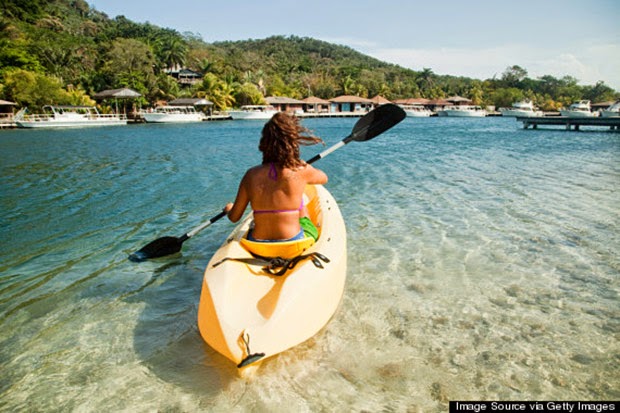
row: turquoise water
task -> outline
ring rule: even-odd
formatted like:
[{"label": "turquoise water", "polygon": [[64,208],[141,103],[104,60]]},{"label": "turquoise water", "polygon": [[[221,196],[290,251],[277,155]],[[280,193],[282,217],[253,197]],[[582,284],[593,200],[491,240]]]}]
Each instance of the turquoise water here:
[{"label": "turquoise water", "polygon": [[[138,264],[127,261],[128,254],[161,235],[179,236],[213,216],[235,195],[238,180],[248,167],[260,161],[257,146],[261,122],[217,122],[178,126],[152,125],[54,131],[0,130],[1,251],[0,265],[0,411],[254,411],[258,412],[373,411],[447,411],[447,400],[479,399],[530,400],[618,399],[620,395],[620,310],[618,295],[620,288],[620,135],[606,131],[522,130],[514,119],[411,118],[370,142],[352,143],[315,164],[331,176],[327,186],[340,205],[348,229],[348,280],[342,304],[331,323],[313,339],[264,363],[254,379],[239,379],[232,365],[208,347],[199,336],[196,320],[202,273],[210,257],[234,227],[223,219],[184,244],[182,255]],[[330,146],[348,135],[356,119],[304,120]],[[303,148],[307,159],[323,148]]]}]

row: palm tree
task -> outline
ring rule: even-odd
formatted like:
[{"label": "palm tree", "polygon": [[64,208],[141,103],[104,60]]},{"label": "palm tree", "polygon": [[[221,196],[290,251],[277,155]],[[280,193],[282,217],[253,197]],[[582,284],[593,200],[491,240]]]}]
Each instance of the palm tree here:
[{"label": "palm tree", "polygon": [[214,65],[214,63],[210,60],[206,58],[203,58],[199,63],[200,70],[201,70],[203,74],[205,74],[209,72],[213,69]]},{"label": "palm tree", "polygon": [[166,68],[171,69],[177,66],[184,66],[186,54],[188,49],[186,43],[178,37],[174,36],[165,36],[157,40],[158,56],[161,61],[162,61]]},{"label": "palm tree", "polygon": [[249,83],[254,84],[263,95],[263,97],[266,93],[266,89],[264,83],[264,76],[265,74],[263,70],[260,69],[255,72],[247,71],[245,72],[243,77],[244,83]]},{"label": "palm tree", "polygon": [[427,68],[423,68],[423,70],[418,76],[416,82],[418,85],[424,96],[428,97],[428,93],[433,89],[434,83],[433,79],[435,75],[432,70],[433,69]]},{"label": "palm tree", "polygon": [[234,89],[233,85],[222,80],[212,73],[205,74],[205,76],[199,88],[200,89],[197,93],[197,96],[206,98],[212,102],[216,110],[224,110],[233,106],[235,102],[234,95]]},{"label": "palm tree", "polygon": [[351,95],[354,93],[353,91],[355,87],[355,82],[350,75],[347,75],[342,81],[342,90],[344,95]]}]

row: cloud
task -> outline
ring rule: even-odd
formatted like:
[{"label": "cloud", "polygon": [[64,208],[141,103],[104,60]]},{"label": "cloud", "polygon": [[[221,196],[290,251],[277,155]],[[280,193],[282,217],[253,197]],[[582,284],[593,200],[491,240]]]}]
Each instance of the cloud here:
[{"label": "cloud", "polygon": [[594,85],[599,81],[603,81],[608,85],[620,91],[620,46],[612,44],[600,44],[581,48],[578,52],[572,53],[559,53],[537,62],[532,62],[530,70],[538,76],[546,74],[557,74],[558,76],[569,75],[578,79],[581,84]]},{"label": "cloud", "polygon": [[480,79],[485,79],[500,76],[509,66],[518,65],[526,69],[530,78],[537,78],[544,75],[551,75],[559,78],[569,75],[579,80],[580,84],[593,85],[600,81],[615,89],[620,91],[620,44],[595,44],[575,48],[571,51],[551,49],[514,44],[487,48],[438,48],[434,49],[414,48],[381,48],[365,47],[364,53],[385,61],[416,70],[429,68],[438,74],[470,77]]}]

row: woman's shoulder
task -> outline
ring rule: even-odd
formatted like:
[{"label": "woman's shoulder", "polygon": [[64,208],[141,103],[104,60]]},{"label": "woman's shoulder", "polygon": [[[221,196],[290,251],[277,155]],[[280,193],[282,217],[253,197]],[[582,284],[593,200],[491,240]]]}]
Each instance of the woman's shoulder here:
[{"label": "woman's shoulder", "polygon": [[304,162],[303,164],[296,166],[291,167],[287,167],[283,169],[286,173],[292,176],[304,176],[310,171],[314,169],[311,165]]},{"label": "woman's shoulder", "polygon": [[297,173],[305,179],[306,183],[315,184],[322,184],[327,182],[327,178],[326,174],[322,171],[314,167],[309,164],[305,163],[305,164],[297,169]]},{"label": "woman's shoulder", "polygon": [[264,170],[265,166],[266,165],[260,164],[249,168],[246,172],[245,175],[248,176],[253,176],[260,173]]},{"label": "woman's shoulder", "polygon": [[259,177],[261,173],[262,165],[256,165],[246,170],[246,171],[241,182],[250,183],[254,181]]}]

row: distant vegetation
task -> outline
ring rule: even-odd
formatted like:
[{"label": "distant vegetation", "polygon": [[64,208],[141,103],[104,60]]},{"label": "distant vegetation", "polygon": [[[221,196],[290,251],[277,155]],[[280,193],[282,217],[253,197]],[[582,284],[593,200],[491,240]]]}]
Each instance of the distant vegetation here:
[{"label": "distant vegetation", "polygon": [[[45,104],[93,104],[91,96],[102,90],[128,87],[142,93],[142,107],[178,97],[205,97],[214,103],[217,110],[245,104],[263,103],[265,95],[286,96],[300,99],[311,95],[327,99],[343,94],[370,97],[381,95],[388,99],[422,97],[431,99],[458,95],[466,97],[481,105],[508,106],[519,99],[530,98],[543,110],[554,110],[580,99],[588,99],[594,102],[616,100],[620,95],[602,81],[593,86],[580,86],[577,79],[567,76],[560,79],[548,75],[532,80],[525,69],[517,65],[507,68],[499,78],[481,80],[462,77],[436,75],[431,69],[416,71],[385,63],[345,47],[309,38],[276,36],[260,40],[206,43],[197,34],[180,32],[146,23],[135,23],[122,16],[112,18],[92,8],[83,0],[14,0],[3,3],[5,8],[0,11],[0,99],[13,101],[22,106],[37,108]],[[204,78],[200,83],[189,87],[182,87],[164,71],[174,67],[185,67],[202,74]]]}]

